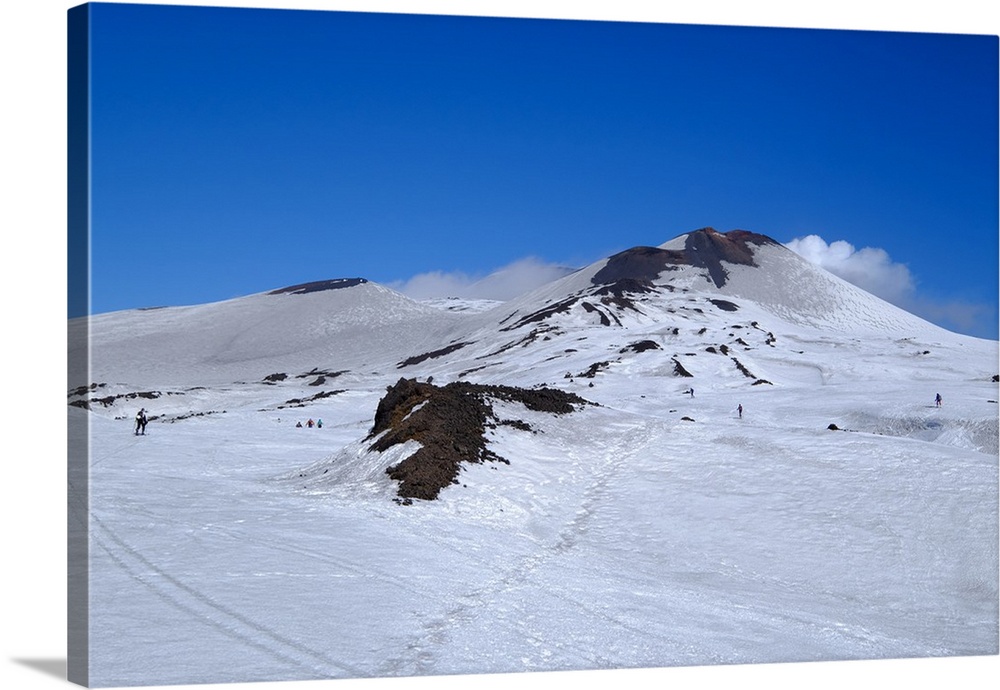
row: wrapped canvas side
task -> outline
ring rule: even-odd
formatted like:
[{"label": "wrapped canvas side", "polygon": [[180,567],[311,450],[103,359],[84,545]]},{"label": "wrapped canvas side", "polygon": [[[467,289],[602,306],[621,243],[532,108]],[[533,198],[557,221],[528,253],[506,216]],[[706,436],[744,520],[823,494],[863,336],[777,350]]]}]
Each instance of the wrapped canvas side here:
[{"label": "wrapped canvas side", "polygon": [[[90,151],[89,146],[89,43],[90,9],[87,4],[68,10],[67,120],[68,158],[67,164],[68,286],[67,382],[69,391],[89,385],[89,217],[90,213],[89,174]],[[86,411],[68,405],[67,433],[68,567],[67,577],[68,601],[67,677],[69,681],[85,686],[89,684],[89,428]]]}]

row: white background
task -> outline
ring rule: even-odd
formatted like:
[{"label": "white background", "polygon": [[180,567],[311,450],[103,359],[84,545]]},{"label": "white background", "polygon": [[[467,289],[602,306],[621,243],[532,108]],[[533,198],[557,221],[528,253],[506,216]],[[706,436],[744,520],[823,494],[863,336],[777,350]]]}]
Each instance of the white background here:
[{"label": "white background", "polygon": [[[45,0],[5,2],[0,21],[2,61],[2,126],[0,205],[3,220],[2,279],[2,421],[3,597],[2,604],[3,650],[0,656],[0,687],[22,689],[61,687],[66,654],[65,553],[65,314],[65,74],[66,10],[76,3]],[[372,1],[162,2],[173,4],[467,14],[751,25],[998,34],[1000,10],[981,0],[952,0],[931,6],[881,0],[797,3],[770,0],[747,3],[705,0],[678,8],[627,0],[608,2],[557,2],[553,0]],[[632,688],[729,686],[772,687],[879,687],[885,685],[917,687],[992,687],[1000,677],[1000,657],[985,658],[674,669],[460,678],[389,679],[174,687],[281,689],[336,688],[500,688],[515,683],[525,688],[574,687],[602,687],[612,682]]]}]

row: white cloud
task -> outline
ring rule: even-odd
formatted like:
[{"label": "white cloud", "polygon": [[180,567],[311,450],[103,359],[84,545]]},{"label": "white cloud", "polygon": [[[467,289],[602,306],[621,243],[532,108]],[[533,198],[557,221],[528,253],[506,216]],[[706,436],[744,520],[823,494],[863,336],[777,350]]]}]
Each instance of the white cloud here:
[{"label": "white cloud", "polygon": [[534,257],[528,257],[511,263],[483,277],[470,275],[458,271],[448,273],[437,271],[420,274],[409,279],[391,284],[392,288],[414,299],[428,299],[454,297],[472,299],[487,299],[505,301],[511,299],[566,275],[573,269],[544,262]]},{"label": "white cloud", "polygon": [[476,281],[466,274],[460,272],[446,273],[439,271],[435,271],[417,275],[405,281],[399,281],[388,283],[390,287],[414,299],[428,299],[448,297],[464,297],[469,286]]},{"label": "white cloud", "polygon": [[934,299],[918,294],[915,281],[906,265],[894,262],[884,249],[867,247],[859,250],[849,243],[841,240],[828,243],[816,234],[786,242],[787,247],[809,261],[827,270],[841,278],[883,299],[944,328],[981,337],[996,338],[995,309],[989,305],[955,300]]},{"label": "white cloud", "polygon": [[848,242],[840,240],[828,244],[824,239],[816,235],[793,239],[785,245],[807,260],[827,270],[841,278],[893,304],[904,306],[912,301],[915,288],[914,281],[906,265],[893,262],[885,249],[867,247],[858,250]]}]

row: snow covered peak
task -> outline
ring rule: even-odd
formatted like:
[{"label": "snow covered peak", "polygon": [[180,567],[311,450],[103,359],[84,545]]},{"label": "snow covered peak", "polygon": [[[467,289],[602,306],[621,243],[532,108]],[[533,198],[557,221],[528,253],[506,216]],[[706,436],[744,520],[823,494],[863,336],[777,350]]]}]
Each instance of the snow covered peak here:
[{"label": "snow covered peak", "polygon": [[[607,312],[605,319],[640,317],[655,320],[671,319],[680,304],[693,300],[710,301],[719,297],[778,317],[789,324],[845,333],[881,333],[887,335],[939,334],[945,331],[858,288],[806,260],[768,236],[744,230],[720,232],[710,227],[679,236],[657,247],[640,245],[613,255],[511,302],[509,306],[525,317],[546,312],[552,306],[564,321],[572,310],[568,300],[587,300],[576,305],[597,319],[598,309]],[[610,299],[609,295],[631,294],[628,302]],[[607,307],[615,307],[614,301],[620,307],[614,316]]]},{"label": "snow covered peak", "polygon": [[449,325],[457,317],[420,303],[377,283],[351,278],[304,283],[257,294],[202,305],[116,312],[89,317],[90,338],[93,376],[98,381],[135,380],[175,384],[254,379],[287,368],[306,370],[333,359],[339,368],[361,367],[373,359],[405,357],[413,344]]},{"label": "snow covered peak", "polygon": [[[784,349],[794,338],[893,339],[918,338],[931,343],[963,339],[891,305],[817,267],[767,236],[741,230],[722,233],[708,227],[675,238],[657,247],[634,247],[546,284],[508,302],[455,309],[417,302],[387,287],[357,277],[309,282],[216,303],[97,315],[88,320],[92,358],[92,382],[130,382],[161,386],[202,385],[215,382],[258,381],[276,373],[295,375],[316,370],[439,376],[446,381],[471,378],[484,382],[505,382],[505,376],[551,381],[557,367],[564,373],[588,370],[624,349],[652,342],[676,355],[721,345],[745,347],[734,334],[733,323],[762,336],[762,347]],[[679,368],[673,358],[666,358],[668,368]]]}]

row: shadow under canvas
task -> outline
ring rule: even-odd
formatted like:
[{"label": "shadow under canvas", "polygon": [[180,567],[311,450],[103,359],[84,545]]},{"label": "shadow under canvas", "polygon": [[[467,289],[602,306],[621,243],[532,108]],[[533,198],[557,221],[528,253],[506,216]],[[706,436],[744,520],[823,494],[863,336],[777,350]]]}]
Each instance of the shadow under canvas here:
[{"label": "shadow under canvas", "polygon": [[67,676],[67,659],[63,658],[14,658],[12,661],[40,672],[60,679],[65,680]]}]

